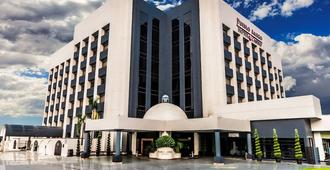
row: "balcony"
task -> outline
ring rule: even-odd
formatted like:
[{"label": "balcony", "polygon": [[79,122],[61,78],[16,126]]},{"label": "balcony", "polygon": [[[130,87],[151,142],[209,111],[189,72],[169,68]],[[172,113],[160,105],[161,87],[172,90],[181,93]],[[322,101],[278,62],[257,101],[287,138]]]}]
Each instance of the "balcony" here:
[{"label": "balcony", "polygon": [[282,85],[280,88],[281,92],[284,92],[284,89]]},{"label": "balcony", "polygon": [[234,87],[230,85],[227,84],[226,87],[227,96],[233,96],[234,94]]},{"label": "balcony", "polygon": [[72,102],[75,100],[75,94],[71,94],[69,97],[69,101]]},{"label": "balcony", "polygon": [[65,72],[68,73],[69,73],[70,67],[68,66],[65,67]]},{"label": "balcony", "polygon": [[64,69],[60,70],[60,76],[63,76],[64,70],[62,70]]},{"label": "balcony", "polygon": [[255,80],[255,83],[257,88],[261,88],[261,82],[259,80]]},{"label": "balcony", "polygon": [[99,75],[97,76],[101,77],[105,77],[106,75],[107,67],[103,67],[99,69]]},{"label": "balcony", "polygon": [[244,81],[243,76],[243,74],[239,72],[236,72],[237,79],[239,82],[243,82]]},{"label": "balcony", "polygon": [[97,48],[97,40],[96,40],[92,42],[91,45],[91,50],[96,50]]},{"label": "balcony", "polygon": [[85,114],[87,115],[91,115],[92,113],[92,109],[89,105],[85,107]]},{"label": "balcony", "polygon": [[273,74],[271,73],[269,73],[269,78],[272,82],[274,79]]},{"label": "balcony", "polygon": [[47,102],[51,101],[50,100],[50,96],[48,94],[47,98]]},{"label": "balcony", "polygon": [[254,101],[254,94],[252,92],[248,92],[248,100],[250,101]]},{"label": "balcony", "polygon": [[78,100],[82,100],[84,97],[84,91],[80,91],[79,93],[78,91],[78,95],[77,98],[78,96]]},{"label": "balcony", "polygon": [[86,94],[88,98],[92,97],[94,93],[94,88],[91,88],[87,89],[87,94]]},{"label": "balcony", "polygon": [[272,85],[270,88],[271,89],[271,93],[274,94],[275,93],[275,89]]},{"label": "balcony", "polygon": [[78,67],[79,66],[75,65],[72,67],[72,73],[77,73]]},{"label": "balcony", "polygon": [[87,60],[85,60],[81,62],[80,65],[80,70],[82,70],[86,68],[86,66]]},{"label": "balcony", "polygon": [[68,111],[68,115],[66,116],[70,117],[73,117],[73,109],[69,109]]},{"label": "balcony", "polygon": [[76,79],[72,79],[74,80],[71,80],[71,87],[75,87],[76,85]]},{"label": "balcony", "polygon": [[97,106],[97,112],[104,112],[104,102],[100,102],[102,103],[98,103]]},{"label": "balcony", "polygon": [[224,54],[225,60],[230,61],[232,61],[232,53],[227,50],[224,50]]},{"label": "balcony", "polygon": [[261,56],[261,62],[262,64],[266,64],[266,61],[264,56]]},{"label": "balcony", "polygon": [[105,50],[101,52],[100,55],[100,60],[103,61],[107,60],[108,54],[108,50]]},{"label": "balcony", "polygon": [[268,67],[271,68],[272,68],[272,62],[270,61],[268,61]]},{"label": "balcony", "polygon": [[96,56],[92,56],[90,59],[89,64],[91,65],[95,65],[96,63]]},{"label": "balcony", "polygon": [[250,49],[248,47],[244,46],[244,55],[246,56],[250,56]]},{"label": "balcony", "polygon": [[258,66],[254,66],[254,71],[257,75],[258,73],[259,75],[260,71]]},{"label": "balcony", "polygon": [[45,108],[45,112],[48,113],[49,106],[46,106]]},{"label": "balcony", "polygon": [[62,102],[61,105],[61,109],[65,109],[65,102]]},{"label": "balcony", "polygon": [[79,52],[77,51],[75,52],[74,53],[74,58],[76,61],[79,57]]},{"label": "balcony", "polygon": [[250,62],[246,60],[245,63],[245,67],[247,70],[251,70],[252,68],[251,63]]},{"label": "balcony", "polygon": [[101,38],[101,44],[103,45],[108,44],[109,37],[109,33],[104,34]]},{"label": "balcony", "polygon": [[55,100],[55,94],[52,94],[52,100]]},{"label": "balcony", "polygon": [[267,72],[266,71],[262,69],[262,75],[264,78],[267,77]]},{"label": "balcony", "polygon": [[249,85],[253,85],[253,81],[251,77],[247,76],[246,77],[248,86]]},{"label": "balcony", "polygon": [[58,78],[57,71],[54,76],[55,80],[56,79]]},{"label": "balcony", "polygon": [[239,56],[235,56],[236,65],[242,66],[242,60]]},{"label": "balcony", "polygon": [[260,101],[262,100],[262,96],[261,95],[257,95],[257,100]]},{"label": "balcony", "polygon": [[241,98],[245,98],[245,91],[242,89],[238,89],[238,97]]},{"label": "balcony", "polygon": [[44,118],[44,124],[47,124],[47,118]]},{"label": "balcony", "polygon": [[68,83],[68,78],[65,78],[64,80],[64,84],[67,85]]},{"label": "balcony", "polygon": [[53,89],[56,89],[56,83],[53,83]]},{"label": "balcony", "polygon": [[85,82],[85,75],[83,75],[79,77],[79,84],[84,84]]},{"label": "balcony", "polygon": [[51,125],[52,121],[52,117],[51,115],[48,119],[48,121]]},{"label": "balcony", "polygon": [[231,68],[227,67],[225,67],[225,71],[226,77],[232,78],[233,76],[233,70]]},{"label": "balcony", "polygon": [[60,121],[63,122],[64,120],[64,114],[61,114],[60,117]]},{"label": "balcony", "polygon": [[241,43],[236,40],[234,40],[234,48],[240,51],[241,49]]},{"label": "balcony", "polygon": [[77,109],[76,107],[76,117],[83,115],[82,114],[82,107],[78,107]]},{"label": "balcony", "polygon": [[258,60],[258,54],[257,53],[253,51],[253,58],[254,60]]},{"label": "balcony", "polygon": [[280,74],[279,78],[279,81],[282,82],[282,76]]},{"label": "balcony", "polygon": [[51,91],[51,85],[48,85],[48,91]]},{"label": "balcony", "polygon": [[97,89],[97,94],[100,95],[104,94],[105,92],[105,84],[102,84],[98,86]]},{"label": "balcony", "polygon": [[264,91],[268,91],[269,90],[268,85],[264,83],[263,85]]},{"label": "balcony", "polygon": [[66,97],[67,95],[67,90],[64,90],[62,94],[63,97]]},{"label": "balcony", "polygon": [[59,92],[57,92],[57,98],[59,99],[61,97],[61,93]]},{"label": "balcony", "polygon": [[91,71],[93,72],[88,73],[88,81],[96,80],[95,79],[95,71]]},{"label": "balcony", "polygon": [[231,43],[231,37],[228,35],[224,33],[223,34],[223,38],[224,44],[230,45]]},{"label": "balcony", "polygon": [[58,115],[57,115],[55,116],[54,117],[54,122],[58,122]]},{"label": "balcony", "polygon": [[88,50],[87,46],[86,46],[82,48],[82,55],[86,56],[88,51]]},{"label": "balcony", "polygon": [[66,133],[71,133],[72,127],[72,125],[66,125]]},{"label": "balcony", "polygon": [[52,73],[49,77],[49,79],[51,82],[53,78],[53,74]]}]

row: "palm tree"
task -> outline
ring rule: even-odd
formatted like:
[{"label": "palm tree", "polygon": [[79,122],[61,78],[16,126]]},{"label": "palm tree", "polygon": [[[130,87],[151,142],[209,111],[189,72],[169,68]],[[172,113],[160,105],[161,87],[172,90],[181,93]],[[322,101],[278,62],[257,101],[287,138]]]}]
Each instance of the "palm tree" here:
[{"label": "palm tree", "polygon": [[92,99],[94,98],[90,98],[89,101],[89,107],[91,108],[92,112],[92,117],[90,118],[94,119],[92,120],[99,119],[99,113],[97,111],[97,106],[99,102],[99,98],[98,98],[94,100]]},{"label": "palm tree", "polygon": [[81,134],[80,136],[81,130],[82,125],[84,128],[86,117],[86,115],[82,116],[80,115],[82,114],[78,114],[77,118],[78,118],[77,126],[76,131],[77,137],[78,135],[77,140],[76,155],[76,156],[80,156],[80,142]]}]

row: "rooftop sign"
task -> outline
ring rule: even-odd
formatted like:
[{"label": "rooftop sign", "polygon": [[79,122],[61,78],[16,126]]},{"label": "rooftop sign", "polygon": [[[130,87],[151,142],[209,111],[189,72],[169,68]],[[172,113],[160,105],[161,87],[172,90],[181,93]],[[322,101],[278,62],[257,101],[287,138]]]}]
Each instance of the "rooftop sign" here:
[{"label": "rooftop sign", "polygon": [[251,28],[237,18],[237,22],[238,32],[244,35],[244,37],[245,37],[249,40],[260,46],[262,46],[262,36],[258,33],[256,32]]}]

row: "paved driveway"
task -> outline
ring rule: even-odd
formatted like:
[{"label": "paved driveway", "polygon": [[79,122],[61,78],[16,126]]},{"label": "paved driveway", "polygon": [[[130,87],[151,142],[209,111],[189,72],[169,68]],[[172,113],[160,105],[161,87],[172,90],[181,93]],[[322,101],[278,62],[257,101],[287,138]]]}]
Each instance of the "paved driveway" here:
[{"label": "paved driveway", "polygon": [[92,157],[89,159],[81,159],[76,157],[62,158],[64,157],[42,156],[28,152],[9,152],[5,153],[0,153],[0,170],[76,170],[80,169],[101,170],[114,170],[118,169],[131,170],[180,170],[196,169],[201,170],[203,169],[208,170],[220,169],[229,170],[233,169],[252,170],[298,170],[314,166],[308,165],[298,165],[294,163],[284,162],[279,164],[272,162],[265,162],[259,163],[255,161],[247,161],[236,159],[231,159],[229,158],[225,159],[225,165],[221,166],[214,166],[213,163],[212,158],[203,158],[191,160],[170,160],[166,161],[160,160],[152,160],[145,158],[140,158],[140,159],[128,157],[124,157],[124,162],[121,164],[112,163],[110,157]]}]

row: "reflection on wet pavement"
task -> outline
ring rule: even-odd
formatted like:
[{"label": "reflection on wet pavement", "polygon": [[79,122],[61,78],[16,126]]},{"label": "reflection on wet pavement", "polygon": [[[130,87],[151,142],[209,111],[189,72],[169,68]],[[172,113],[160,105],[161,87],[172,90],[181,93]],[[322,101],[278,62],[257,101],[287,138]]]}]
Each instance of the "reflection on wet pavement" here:
[{"label": "reflection on wet pavement", "polygon": [[128,170],[152,170],[156,169],[167,170],[194,169],[204,169],[208,170],[219,169],[233,169],[256,170],[298,170],[307,167],[312,167],[309,165],[298,166],[297,164],[285,162],[278,164],[271,162],[264,162],[260,163],[253,161],[247,161],[236,159],[225,159],[225,165],[221,166],[217,166],[213,165],[213,158],[204,158],[189,160],[151,160],[146,158],[124,157],[122,164],[111,163],[111,157],[102,156],[100,157],[92,157],[89,159],[83,159],[75,157],[59,157],[39,155],[32,152],[11,152],[1,153],[0,151],[0,170],[28,170],[26,169],[35,170],[78,170],[82,169],[99,170],[119,169]]}]

